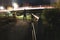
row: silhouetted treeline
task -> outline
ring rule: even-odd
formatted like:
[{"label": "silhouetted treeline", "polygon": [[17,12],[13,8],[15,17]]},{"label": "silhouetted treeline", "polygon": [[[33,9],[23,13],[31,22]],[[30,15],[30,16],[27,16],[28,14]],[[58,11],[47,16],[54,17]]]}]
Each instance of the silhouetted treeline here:
[{"label": "silhouetted treeline", "polygon": [[57,9],[50,9],[45,11],[43,15],[44,15],[47,23],[47,25],[44,25],[43,22],[42,18],[40,17],[38,21],[37,34],[37,40],[60,40],[60,9],[56,8]]},{"label": "silhouetted treeline", "polygon": [[48,24],[47,33],[46,37],[47,35],[47,40],[60,40],[60,9],[56,8],[56,9],[47,10],[45,14],[45,16],[47,20]]}]

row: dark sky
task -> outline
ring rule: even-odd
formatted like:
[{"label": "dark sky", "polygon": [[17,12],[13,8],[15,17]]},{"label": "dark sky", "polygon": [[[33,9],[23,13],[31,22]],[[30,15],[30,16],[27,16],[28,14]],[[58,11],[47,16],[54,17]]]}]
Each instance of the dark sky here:
[{"label": "dark sky", "polygon": [[35,5],[45,4],[49,4],[51,2],[48,0],[19,0],[16,2],[21,3],[27,2],[32,4]]},{"label": "dark sky", "polygon": [[1,4],[6,5],[11,5],[12,1],[15,1],[19,4],[23,4],[21,3],[27,2],[33,5],[40,5],[45,4],[49,4],[51,2],[48,0],[0,0],[0,5],[3,5]]},{"label": "dark sky", "polygon": [[11,5],[11,0],[0,0],[0,6],[3,5]]}]

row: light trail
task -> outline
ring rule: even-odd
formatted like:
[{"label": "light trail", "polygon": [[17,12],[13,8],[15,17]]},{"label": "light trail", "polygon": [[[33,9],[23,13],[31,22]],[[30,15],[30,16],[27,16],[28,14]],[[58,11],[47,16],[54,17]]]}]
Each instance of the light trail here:
[{"label": "light trail", "polygon": [[31,10],[42,9],[54,9],[54,7],[21,7],[14,9],[14,8],[10,10],[4,9],[5,10],[0,10],[0,12],[3,11],[3,12],[8,11],[15,11],[26,10]]},{"label": "light trail", "polygon": [[53,9],[55,7],[20,7],[16,9],[12,9],[11,11],[15,11],[24,10],[31,10],[42,9]]}]

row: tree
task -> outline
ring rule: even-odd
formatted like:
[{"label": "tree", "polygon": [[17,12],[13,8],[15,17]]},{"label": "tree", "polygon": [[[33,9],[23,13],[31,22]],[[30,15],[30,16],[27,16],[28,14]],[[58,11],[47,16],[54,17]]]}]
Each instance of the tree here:
[{"label": "tree", "polygon": [[56,2],[51,5],[55,7],[57,8],[60,8],[60,0],[56,0]]}]

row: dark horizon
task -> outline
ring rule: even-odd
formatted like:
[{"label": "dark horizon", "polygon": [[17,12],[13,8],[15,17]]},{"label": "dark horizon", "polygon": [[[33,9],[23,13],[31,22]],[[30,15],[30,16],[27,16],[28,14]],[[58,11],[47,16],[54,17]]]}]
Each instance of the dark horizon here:
[{"label": "dark horizon", "polygon": [[10,5],[11,6],[12,5],[12,1],[16,2],[20,5],[25,4],[23,3],[28,3],[32,5],[50,5],[50,0],[7,0],[3,1],[5,0],[0,0],[0,7],[1,5],[5,6],[9,6]]}]

